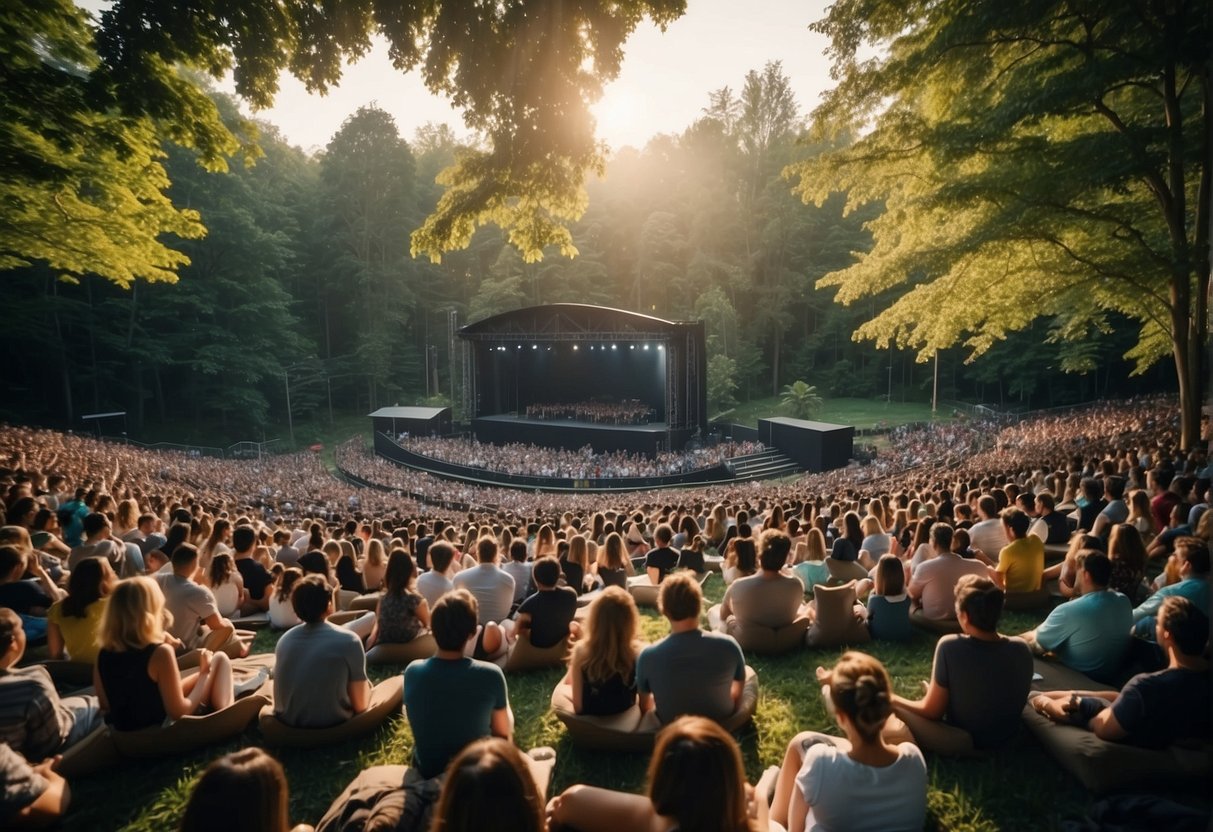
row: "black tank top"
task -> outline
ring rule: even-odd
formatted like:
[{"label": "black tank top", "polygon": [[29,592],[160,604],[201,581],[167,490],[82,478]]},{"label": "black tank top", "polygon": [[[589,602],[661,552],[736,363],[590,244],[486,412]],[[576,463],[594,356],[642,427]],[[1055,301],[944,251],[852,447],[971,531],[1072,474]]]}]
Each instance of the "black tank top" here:
[{"label": "black tank top", "polygon": [[158,645],[152,644],[140,649],[117,652],[103,649],[99,651],[97,662],[100,679],[108,700],[109,710],[107,721],[115,730],[129,731],[162,724],[167,716],[157,683],[150,678],[148,671],[151,656]]},{"label": "black tank top", "polygon": [[634,678],[626,680],[619,674],[615,674],[603,683],[591,683],[582,671],[582,702],[584,715],[608,716],[621,713],[635,704],[637,694]]}]

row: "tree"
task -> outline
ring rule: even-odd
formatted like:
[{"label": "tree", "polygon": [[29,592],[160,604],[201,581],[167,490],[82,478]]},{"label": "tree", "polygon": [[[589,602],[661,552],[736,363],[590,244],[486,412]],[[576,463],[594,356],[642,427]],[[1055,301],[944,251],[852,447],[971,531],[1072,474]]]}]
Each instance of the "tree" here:
[{"label": "tree", "polygon": [[211,0],[116,0],[100,17],[96,46],[101,59],[94,83],[124,115],[149,116],[166,127],[172,140],[197,149],[205,162],[229,154],[233,137],[208,103],[174,68],[181,65],[196,67],[217,79],[231,70],[237,93],[256,107],[267,106],[275,96],[278,74],[287,68],[313,90],[322,92],[340,80],[343,63],[367,53],[374,33],[387,39],[393,64],[402,71],[420,71],[429,90],[448,96],[463,110],[465,124],[485,139],[482,147],[464,149],[440,180],[447,190],[426,223],[413,234],[413,250],[438,260],[443,252],[467,246],[476,227],[491,222],[502,226],[527,259],[539,259],[545,246],[556,245],[565,254],[576,253],[566,224],[585,211],[585,175],[602,169],[603,157],[588,107],[600,97],[603,84],[618,76],[625,40],[645,16],[662,26],[682,15],[686,0],[628,0],[582,3],[467,3],[463,2],[385,3],[374,0],[345,0],[339,3],[236,3],[217,11]]},{"label": "tree", "polygon": [[707,362],[706,372],[707,378],[707,397],[709,405],[713,412],[720,413],[731,408],[736,404],[735,393],[737,384],[736,379],[737,368],[734,360],[723,354],[718,354],[710,357]]},{"label": "tree", "polygon": [[72,281],[92,272],[126,288],[137,280],[176,282],[178,270],[190,261],[163,241],[160,236],[170,234],[183,239],[198,239],[205,231],[195,210],[175,208],[165,194],[168,184],[156,124],[148,117],[123,117],[92,105],[89,75],[96,65],[84,12],[68,0],[47,0],[43,2],[6,4],[0,14],[0,156],[5,162],[0,184],[0,272],[42,262]]},{"label": "tree", "polygon": [[[1060,333],[1107,329],[1109,316],[1120,312],[1140,324],[1138,342],[1129,352],[1139,374],[1169,352],[1174,360],[1180,396],[1183,445],[1198,441],[1208,332],[1211,123],[1210,7],[1204,0],[1153,3],[1112,0],[1037,0],[1009,5],[996,2],[901,3],[894,0],[840,0],[814,28],[830,37],[836,85],[813,115],[816,138],[832,141],[851,134],[863,137],[788,168],[805,200],[821,203],[832,191],[847,191],[850,207],[883,199],[886,211],[870,224],[875,248],[851,266],[826,276],[819,285],[838,288],[838,300],[847,303],[899,287],[888,306],[857,330],[856,337],[917,349],[920,362],[949,345],[964,342],[975,357],[1040,316],[1056,317]],[[860,60],[858,53],[874,46],[883,57]]]},{"label": "tree", "polygon": [[822,399],[818,394],[816,387],[809,385],[801,379],[785,386],[781,395],[782,405],[793,417],[801,419],[808,419],[820,409],[823,403]]}]

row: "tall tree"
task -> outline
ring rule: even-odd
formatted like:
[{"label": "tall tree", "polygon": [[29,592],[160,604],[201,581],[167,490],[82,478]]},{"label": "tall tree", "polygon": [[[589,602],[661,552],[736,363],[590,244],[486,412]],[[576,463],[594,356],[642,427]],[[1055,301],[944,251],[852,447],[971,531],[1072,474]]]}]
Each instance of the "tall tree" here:
[{"label": "tall tree", "polygon": [[[921,361],[950,344],[964,342],[975,355],[1042,315],[1062,318],[1061,332],[1086,332],[1118,311],[1140,323],[1138,343],[1128,354],[1141,372],[1170,352],[1178,378],[1184,446],[1198,441],[1208,335],[1211,125],[1210,6],[1206,1],[1034,0],[1010,5],[989,0],[902,3],[894,0],[839,0],[813,28],[831,37],[836,85],[813,116],[819,138],[863,134],[854,144],[810,158],[790,169],[805,200],[821,202],[834,190],[848,191],[850,206],[884,199],[887,211],[871,224],[875,248],[852,266],[824,278],[845,304],[899,286],[891,304],[857,331],[857,337],[915,348]],[[861,60],[858,53],[874,45],[882,57]]]}]

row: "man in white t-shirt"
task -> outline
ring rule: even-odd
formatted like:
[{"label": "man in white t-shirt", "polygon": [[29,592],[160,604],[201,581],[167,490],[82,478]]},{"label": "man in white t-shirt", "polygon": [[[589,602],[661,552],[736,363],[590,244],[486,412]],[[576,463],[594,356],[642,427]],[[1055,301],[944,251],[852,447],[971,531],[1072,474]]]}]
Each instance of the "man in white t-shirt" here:
[{"label": "man in white t-shirt", "polygon": [[431,610],[442,596],[454,588],[450,575],[455,553],[453,546],[445,541],[437,541],[430,546],[428,552],[431,569],[423,573],[417,578],[416,585],[417,590],[426,600]]},{"label": "man in white t-shirt", "polygon": [[997,501],[992,495],[982,495],[978,502],[978,514],[981,519],[969,529],[971,547],[992,559],[996,560],[999,552],[1009,543],[999,514]]},{"label": "man in white t-shirt", "polygon": [[921,614],[927,619],[938,621],[956,618],[955,605],[955,586],[961,575],[972,574],[990,578],[991,569],[979,560],[964,558],[951,551],[953,529],[945,523],[937,523],[930,528],[933,556],[919,565],[914,571],[907,591],[912,600],[921,607]]},{"label": "man in white t-shirt", "polygon": [[492,622],[504,622],[508,617],[514,599],[515,579],[498,566],[498,543],[493,537],[481,537],[477,543],[478,565],[461,571],[451,580],[455,587],[467,589],[476,597],[479,607],[479,623],[483,625]]}]

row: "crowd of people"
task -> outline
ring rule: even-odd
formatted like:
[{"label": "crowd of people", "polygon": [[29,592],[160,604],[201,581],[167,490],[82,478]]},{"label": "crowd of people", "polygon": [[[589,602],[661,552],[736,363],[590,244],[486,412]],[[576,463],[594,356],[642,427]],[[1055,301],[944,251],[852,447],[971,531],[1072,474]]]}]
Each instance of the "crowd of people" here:
[{"label": "crowd of people", "polygon": [[648,423],[654,414],[652,407],[637,399],[616,401],[591,401],[556,403],[537,403],[526,405],[525,412],[528,418],[546,420],[568,420],[610,425],[638,425]]},{"label": "crowd of people", "polygon": [[[55,769],[55,758],[104,724],[114,731],[138,730],[225,707],[257,690],[272,700],[275,718],[292,729],[324,729],[356,719],[390,697],[393,680],[371,687],[366,652],[433,636],[434,654],[407,667],[402,698],[414,739],[409,779],[383,788],[380,809],[400,803],[400,828],[487,829],[508,813],[523,829],[919,829],[926,815],[927,767],[922,753],[994,753],[1012,738],[1032,680],[1033,653],[1043,653],[1109,687],[1106,691],[1046,692],[1030,700],[1037,712],[1110,741],[1158,747],[1179,739],[1209,740],[1210,462],[1204,449],[1180,451],[1171,401],[1151,397],[1003,426],[972,424],[902,437],[917,446],[901,470],[837,471],[773,485],[751,484],[611,496],[537,494],[451,483],[394,466],[351,446],[338,451],[340,469],[382,487],[360,488],[331,476],[311,454],[237,463],[149,452],[48,431],[0,428],[6,524],[0,533],[0,756],[6,787],[0,818],[15,825],[54,822],[70,805],[70,787]],[[522,641],[539,650],[570,643],[569,670],[555,694],[574,715],[637,713],[637,729],[658,732],[645,796],[575,785],[544,806],[543,756],[515,749],[508,679],[498,666]],[[747,786],[736,743],[724,728],[756,685],[742,646],[760,630],[780,632],[799,623],[814,645],[872,643],[814,674],[842,736],[809,730],[790,740],[783,762]],[[214,804],[258,792],[269,829],[287,829],[285,777],[272,757],[251,748],[213,763],[196,785],[181,828],[213,828]],[[896,696],[879,657],[882,643],[906,638],[913,626],[943,633],[922,699]],[[1003,608],[1039,596],[1053,579],[1063,600],[1034,630],[1017,637],[999,633]],[[46,667],[28,661],[35,654],[93,665],[95,694],[61,697]],[[273,678],[248,655],[249,639],[233,620],[262,614],[280,630]],[[654,584],[670,636],[644,645],[630,583]],[[346,828],[374,790],[356,779],[318,824],[322,832]],[[720,607],[706,610],[697,578],[715,555],[728,587]],[[950,461],[950,450],[976,430],[983,449]],[[1044,547],[1068,543],[1064,559],[1046,571]],[[374,611],[339,611],[351,597],[369,595]]]},{"label": "crowd of people", "polygon": [[536,477],[583,480],[667,476],[688,473],[716,466],[728,460],[764,450],[761,443],[749,441],[725,442],[709,447],[677,452],[665,451],[652,456],[622,451],[595,453],[589,445],[574,451],[520,443],[494,444],[461,437],[412,437],[400,441],[401,447],[425,457],[476,469]]}]

